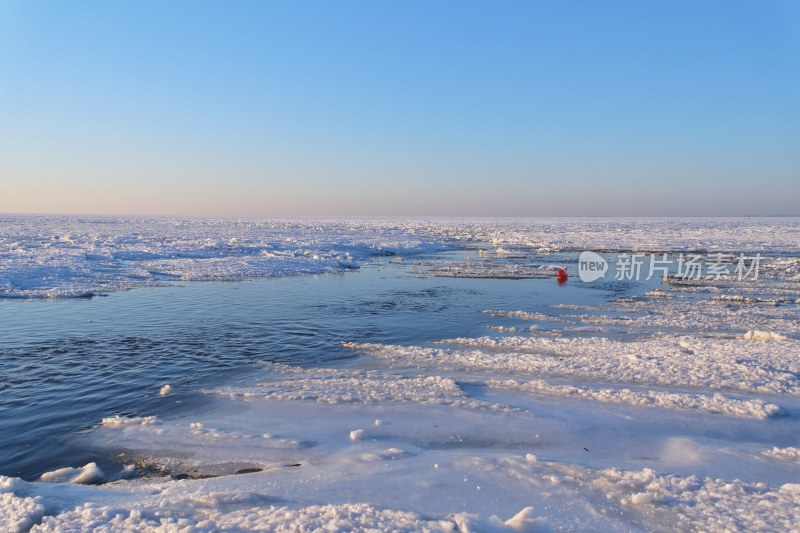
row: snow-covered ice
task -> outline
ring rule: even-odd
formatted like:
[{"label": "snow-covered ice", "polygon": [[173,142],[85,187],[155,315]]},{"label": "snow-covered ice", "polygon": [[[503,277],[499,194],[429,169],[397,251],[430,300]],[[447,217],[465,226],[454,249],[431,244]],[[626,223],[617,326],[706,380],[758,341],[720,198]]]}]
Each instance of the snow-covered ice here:
[{"label": "snow-covered ice", "polygon": [[[692,250],[771,253],[796,252],[800,231],[797,219],[500,219],[491,221],[476,219],[214,219],[5,215],[0,218],[0,297],[28,298],[85,296],[163,283],[172,280],[237,280],[249,278],[350,270],[377,255],[418,253],[491,243],[490,257],[509,259],[557,251],[604,250],[662,251],[669,250]],[[489,263],[440,268],[439,274],[473,277],[535,277],[551,275],[552,265],[537,265],[533,270],[510,264]],[[797,259],[777,257],[772,267],[790,280],[800,276]]]},{"label": "snow-covered ice", "polygon": [[89,484],[96,483],[102,480],[105,476],[102,470],[94,463],[89,463],[81,468],[66,467],[58,470],[42,474],[40,479],[45,482],[62,483]]},{"label": "snow-covered ice", "polygon": [[635,391],[625,388],[594,388],[570,385],[555,385],[542,380],[535,380],[523,382],[516,380],[489,380],[486,384],[490,387],[525,391],[539,394],[579,398],[602,402],[617,403],[687,410],[698,410],[711,413],[754,418],[768,418],[778,416],[784,413],[779,406],[756,399],[740,400],[730,398],[718,393],[712,395],[681,393],[648,390],[644,391]]},{"label": "snow-covered ice", "polygon": [[425,224],[378,220],[297,220],[285,219],[263,220],[233,220],[5,215],[0,218],[0,298],[79,297],[164,283],[172,280],[189,281],[231,281],[251,278],[345,271],[359,267],[359,263],[377,255],[434,251],[454,247],[436,230],[431,231]]},{"label": "snow-covered ice", "polygon": [[441,342],[464,348],[444,348],[347,343],[347,347],[395,362],[469,370],[482,370],[540,376],[544,375],[626,383],[691,386],[710,389],[800,395],[800,361],[796,356],[800,347],[800,340],[776,341],[769,343],[753,343],[740,339],[708,339],[692,337],[665,337],[631,341],[621,341],[605,337],[573,338],[532,337],[490,337],[449,339]]},{"label": "snow-covered ice", "polygon": [[[481,250],[446,265],[429,256],[408,262],[404,276],[430,276],[447,283],[530,283],[542,281],[569,253],[583,249],[656,251],[697,250],[765,253],[765,280],[738,285],[669,282],[591,304],[532,302],[530,308],[505,307],[497,300],[473,309],[481,328],[462,337],[366,342],[359,336],[343,341],[353,358],[342,364],[294,365],[265,361],[233,382],[201,390],[203,409],[164,416],[126,416],[110,411],[75,438],[86,447],[119,459],[121,471],[67,464],[32,483],[0,475],[0,529],[12,531],[464,531],[800,531],[800,459],[797,419],[800,408],[800,261],[796,260],[800,226],[796,219],[455,220],[331,220],[215,221],[6,217],[0,219],[0,292],[11,297],[73,296],[180,280],[222,280],[351,270],[381,254],[416,254],[459,247]],[[179,381],[157,381],[162,404],[174,402]],[[156,397],[152,386],[142,394]]]}]

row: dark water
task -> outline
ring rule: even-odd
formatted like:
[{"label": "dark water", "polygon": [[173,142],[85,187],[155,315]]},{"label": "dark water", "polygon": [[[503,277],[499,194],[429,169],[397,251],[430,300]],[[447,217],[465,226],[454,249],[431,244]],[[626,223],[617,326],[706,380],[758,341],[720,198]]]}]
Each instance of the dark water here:
[{"label": "dark water", "polygon": [[[341,341],[415,344],[452,337],[490,334],[484,309],[522,309],[557,313],[548,306],[557,303],[594,304],[611,296],[610,291],[577,282],[559,286],[554,279],[511,280],[428,278],[413,275],[406,262],[383,259],[356,272],[268,279],[230,283],[192,283],[181,286],[139,289],[96,298],[41,301],[0,301],[0,474],[32,479],[53,468],[83,465],[91,461],[111,467],[113,459],[73,445],[71,435],[98,424],[103,417],[117,415],[160,416],[203,409],[203,396],[199,390],[245,377],[259,360],[308,365],[344,365],[359,356],[341,347]],[[171,383],[174,392],[165,398],[158,395],[160,386]],[[465,252],[436,255],[442,261],[460,258]]]}]

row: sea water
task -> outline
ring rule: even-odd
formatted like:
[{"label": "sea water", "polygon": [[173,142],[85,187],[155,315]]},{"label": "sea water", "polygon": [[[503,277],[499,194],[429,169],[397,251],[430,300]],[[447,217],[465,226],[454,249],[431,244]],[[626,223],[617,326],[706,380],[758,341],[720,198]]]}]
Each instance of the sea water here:
[{"label": "sea water", "polygon": [[[358,271],[273,278],[235,282],[186,282],[167,287],[153,287],[95,297],[39,300],[0,300],[0,321],[3,325],[0,409],[4,421],[0,428],[0,448],[4,449],[0,473],[31,479],[65,464],[84,464],[93,460],[106,467],[113,459],[72,444],[74,435],[112,413],[127,416],[166,416],[202,409],[204,396],[197,391],[244,377],[256,362],[273,361],[299,365],[345,366],[359,355],[342,347],[342,342],[383,342],[404,344],[488,333],[482,309],[542,309],[554,303],[592,304],[608,296],[609,292],[575,284],[559,286],[554,279],[480,280],[411,275],[409,263],[420,260],[446,263],[463,260],[466,253],[452,252],[401,260],[378,259]],[[165,399],[157,393],[163,384],[171,384],[175,391]]]}]

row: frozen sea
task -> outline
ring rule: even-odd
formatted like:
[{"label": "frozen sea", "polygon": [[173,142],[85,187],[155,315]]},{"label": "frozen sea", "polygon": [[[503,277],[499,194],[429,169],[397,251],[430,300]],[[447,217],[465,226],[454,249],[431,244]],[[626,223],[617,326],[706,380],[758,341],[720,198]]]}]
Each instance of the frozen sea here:
[{"label": "frozen sea", "polygon": [[[798,531],[800,515],[800,219],[314,219],[242,220],[33,216],[4,216],[0,227],[0,529],[13,531],[134,530],[167,531],[397,530],[402,531]],[[762,255],[759,280],[578,280],[577,257],[585,249],[613,258],[619,253]],[[555,283],[559,266],[572,274],[567,284]]]}]

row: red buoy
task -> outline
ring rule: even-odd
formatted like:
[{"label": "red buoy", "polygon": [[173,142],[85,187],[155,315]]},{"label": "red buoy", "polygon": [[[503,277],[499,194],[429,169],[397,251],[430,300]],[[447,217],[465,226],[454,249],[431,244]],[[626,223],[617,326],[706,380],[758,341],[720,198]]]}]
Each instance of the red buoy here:
[{"label": "red buoy", "polygon": [[568,279],[568,274],[566,270],[564,269],[559,269],[557,272],[557,280],[559,283],[563,283],[567,281]]}]

